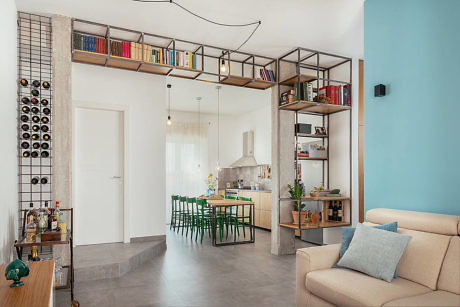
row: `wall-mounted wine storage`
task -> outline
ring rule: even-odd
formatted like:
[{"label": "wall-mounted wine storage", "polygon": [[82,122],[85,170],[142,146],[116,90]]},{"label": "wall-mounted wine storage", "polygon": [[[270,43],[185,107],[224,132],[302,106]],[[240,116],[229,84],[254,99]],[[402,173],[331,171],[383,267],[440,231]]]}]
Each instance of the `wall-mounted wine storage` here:
[{"label": "wall-mounted wine storage", "polygon": [[23,210],[28,209],[31,202],[36,209],[48,202],[51,206],[52,190],[52,129],[53,124],[52,113],[52,93],[53,89],[52,70],[51,18],[27,13],[18,12],[18,129],[19,194],[19,227],[22,227]]}]

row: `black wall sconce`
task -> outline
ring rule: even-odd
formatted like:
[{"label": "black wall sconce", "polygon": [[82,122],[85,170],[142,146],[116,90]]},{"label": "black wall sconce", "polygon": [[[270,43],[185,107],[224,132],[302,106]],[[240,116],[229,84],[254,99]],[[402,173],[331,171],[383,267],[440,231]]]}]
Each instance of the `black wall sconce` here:
[{"label": "black wall sconce", "polygon": [[374,96],[376,97],[380,97],[385,96],[386,92],[385,87],[385,85],[381,84],[379,84],[374,87]]}]

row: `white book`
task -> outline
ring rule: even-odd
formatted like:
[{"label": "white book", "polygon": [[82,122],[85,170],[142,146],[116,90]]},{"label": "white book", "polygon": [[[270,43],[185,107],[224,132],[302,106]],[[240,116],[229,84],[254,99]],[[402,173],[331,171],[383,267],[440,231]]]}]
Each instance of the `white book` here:
[{"label": "white book", "polygon": [[184,62],[182,66],[186,67],[190,67],[190,59],[189,61],[190,55],[188,51],[186,51],[184,57]]}]

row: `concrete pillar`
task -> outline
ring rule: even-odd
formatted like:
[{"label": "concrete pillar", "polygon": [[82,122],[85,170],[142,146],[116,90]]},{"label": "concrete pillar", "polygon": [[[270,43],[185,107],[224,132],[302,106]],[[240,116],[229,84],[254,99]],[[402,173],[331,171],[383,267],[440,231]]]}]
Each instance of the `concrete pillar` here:
[{"label": "concrete pillar", "polygon": [[[53,174],[52,178],[53,188],[53,200],[60,202],[62,208],[72,208],[72,110],[71,79],[71,18],[59,15],[52,15],[52,45],[53,85],[53,95],[51,103],[52,107],[52,123],[53,167]],[[70,263],[69,247],[65,246],[53,246],[53,257],[61,257],[61,265]],[[66,221],[70,227],[70,216],[67,216]]]},{"label": "concrete pillar", "polygon": [[[291,221],[292,201],[279,201],[279,199],[289,197],[287,185],[288,183],[292,184],[295,179],[294,156],[295,144],[294,131],[295,113],[290,111],[283,111],[279,112],[278,85],[272,88],[271,102],[272,118],[272,221],[271,244],[271,253],[276,255],[295,254],[295,237],[294,230],[278,226],[280,221],[285,222]],[[295,73],[295,66],[283,63],[282,70],[276,74],[282,79],[291,74]]]}]

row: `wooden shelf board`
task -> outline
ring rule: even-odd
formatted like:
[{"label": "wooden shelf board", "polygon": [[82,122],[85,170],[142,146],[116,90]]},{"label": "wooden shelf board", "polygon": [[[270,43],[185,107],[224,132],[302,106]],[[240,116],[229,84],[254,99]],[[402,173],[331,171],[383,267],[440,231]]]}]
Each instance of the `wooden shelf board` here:
[{"label": "wooden shelf board", "polygon": [[313,113],[322,114],[330,114],[347,110],[349,110],[352,108],[349,106],[345,106],[319,103],[315,102],[299,100],[282,105],[279,106],[279,109],[283,110],[298,111],[302,110]]},{"label": "wooden shelf board", "polygon": [[313,134],[301,133],[297,133],[297,136],[300,137],[318,138],[328,138],[328,135],[319,135]]},{"label": "wooden shelf board", "polygon": [[168,65],[160,64],[156,63],[156,64],[155,64],[146,63],[142,64],[139,70],[139,71],[144,72],[152,73],[156,74],[165,75],[169,73],[169,72],[172,68],[172,66]]},{"label": "wooden shelf board", "polygon": [[321,222],[319,225],[310,223],[301,225],[300,229],[298,224],[290,223],[281,223],[279,224],[280,226],[292,229],[297,229],[295,230],[302,229],[312,229],[321,228],[338,227],[349,226],[352,224],[349,222],[340,222],[329,221],[325,222]]},{"label": "wooden shelf board", "polygon": [[142,62],[128,58],[113,56],[109,56],[107,63],[107,66],[110,67],[126,69],[131,70],[137,70],[142,63]]},{"label": "wooden shelf board", "polygon": [[180,77],[190,79],[194,79],[202,73],[204,72],[202,70],[184,67],[174,67],[173,72],[169,75],[176,77]]},{"label": "wooden shelf board", "polygon": [[224,79],[221,80],[220,83],[232,85],[241,86],[245,86],[252,82],[252,79],[244,77],[237,76],[231,75],[227,75],[229,76],[225,76]]},{"label": "wooden shelf board", "polygon": [[321,196],[315,197],[307,196],[303,196],[302,199],[304,200],[321,201],[338,200],[350,200],[350,197],[346,196],[340,196],[336,197],[328,196]]},{"label": "wooden shelf board", "polygon": [[91,64],[100,65],[105,65],[106,60],[108,55],[104,54],[96,53],[78,50],[74,50],[73,55],[73,61],[76,62]]},{"label": "wooden shelf board", "polygon": [[300,76],[300,82],[307,82],[312,81],[317,79],[317,76],[310,75],[304,74],[296,74],[280,82],[280,84],[285,85],[294,86],[295,82],[297,82],[299,79],[298,77]]},{"label": "wooden shelf board", "polygon": [[319,157],[299,157],[298,160],[328,160],[328,158],[326,157],[323,158]]},{"label": "wooden shelf board", "polygon": [[266,89],[271,87],[275,85],[277,83],[270,81],[268,81],[260,79],[253,79],[250,83],[246,85],[246,87],[258,89]]}]

